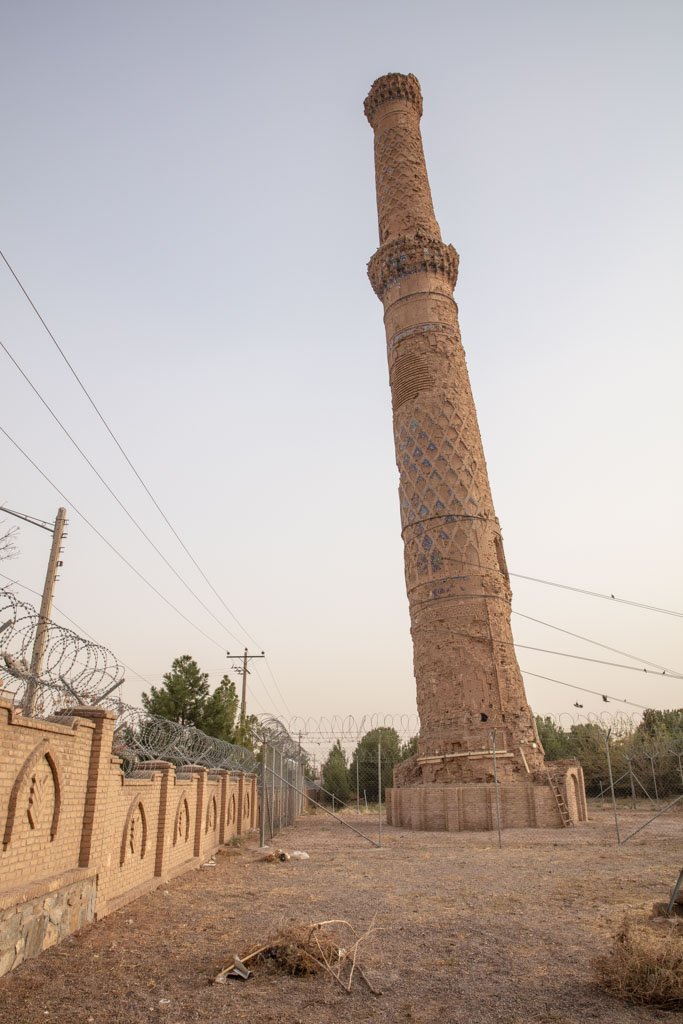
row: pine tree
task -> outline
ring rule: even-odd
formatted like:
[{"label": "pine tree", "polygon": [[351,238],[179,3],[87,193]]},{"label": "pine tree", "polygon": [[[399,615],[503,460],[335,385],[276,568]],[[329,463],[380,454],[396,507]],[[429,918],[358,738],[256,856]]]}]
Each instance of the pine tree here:
[{"label": "pine tree", "polygon": [[322,780],[324,789],[340,801],[344,802],[349,799],[351,792],[346,756],[339,740],[337,739],[322,767]]}]

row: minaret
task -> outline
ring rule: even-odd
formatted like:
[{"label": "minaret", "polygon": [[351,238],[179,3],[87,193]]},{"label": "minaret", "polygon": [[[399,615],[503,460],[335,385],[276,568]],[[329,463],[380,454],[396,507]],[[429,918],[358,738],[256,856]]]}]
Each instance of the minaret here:
[{"label": "minaret", "polygon": [[419,796],[421,810],[418,814],[410,787],[467,786],[471,803],[475,786],[482,806],[490,804],[495,739],[496,776],[499,783],[532,785],[541,772],[545,795],[553,795],[543,771],[543,755],[515,654],[510,624],[511,594],[499,523],[495,514],[453,295],[460,258],[453,247],[443,243],[432,202],[420,132],[422,98],[418,80],[412,75],[389,74],[375,81],[365,102],[365,113],[373,129],[380,246],[368,266],[369,279],[384,308],[407,591],[409,601],[420,730],[417,756],[396,771],[389,811],[396,824],[418,827],[485,827],[489,826],[446,823],[426,809],[424,789]]}]

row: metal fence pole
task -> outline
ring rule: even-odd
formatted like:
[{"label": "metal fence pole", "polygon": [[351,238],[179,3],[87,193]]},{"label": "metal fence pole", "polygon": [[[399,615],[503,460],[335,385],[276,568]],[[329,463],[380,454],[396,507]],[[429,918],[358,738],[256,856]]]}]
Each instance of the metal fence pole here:
[{"label": "metal fence pole", "polygon": [[496,745],[496,731],[494,728],[491,733],[491,737],[493,756],[493,769],[496,804],[496,814],[499,848],[502,848],[501,819],[500,821],[500,802],[498,781],[497,774]]},{"label": "metal fence pole", "polygon": [[637,805],[634,779],[631,760],[628,760],[629,773],[632,801],[632,809],[635,810],[637,809]]},{"label": "metal fence pole", "polygon": [[269,809],[270,839],[272,840],[274,833],[275,803],[275,751],[274,747],[271,747],[271,797]]},{"label": "metal fence pole", "polygon": [[614,812],[615,824],[617,840],[617,844],[621,845],[620,833],[618,816],[611,760],[610,743],[610,738],[611,730],[608,730],[605,741],[606,745],[607,760],[613,808]]},{"label": "metal fence pole", "polygon": [[360,814],[360,809],[359,786],[359,760],[357,752],[356,755],[356,796],[357,810],[357,814]]},{"label": "metal fence pole", "polygon": [[266,764],[267,748],[265,744],[262,749],[261,777],[260,782],[260,847],[265,846],[265,827],[266,805]]},{"label": "metal fence pole", "polygon": [[378,744],[378,797],[379,803],[378,832],[378,844],[380,848],[382,844],[382,777],[381,754],[381,740]]},{"label": "metal fence pole", "polygon": [[280,783],[278,789],[279,789],[278,812],[278,832],[282,830],[282,808],[284,793],[282,780],[283,776],[283,757],[281,749],[279,752],[279,773]]},{"label": "metal fence pole", "polygon": [[655,757],[653,755],[647,754],[645,755],[650,762],[651,766],[651,772],[653,780],[654,791],[655,797],[655,804],[658,805],[659,798],[658,793],[657,781],[654,766]]}]

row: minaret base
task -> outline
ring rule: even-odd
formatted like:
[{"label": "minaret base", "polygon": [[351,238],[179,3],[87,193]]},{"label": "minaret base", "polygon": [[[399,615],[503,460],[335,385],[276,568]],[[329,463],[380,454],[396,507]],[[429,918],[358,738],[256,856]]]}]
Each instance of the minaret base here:
[{"label": "minaret base", "polygon": [[386,789],[387,824],[420,831],[487,831],[508,828],[557,828],[575,825],[587,820],[587,811],[583,773],[579,763],[552,764],[552,774],[537,773],[526,780],[504,783],[488,783],[414,784]]}]

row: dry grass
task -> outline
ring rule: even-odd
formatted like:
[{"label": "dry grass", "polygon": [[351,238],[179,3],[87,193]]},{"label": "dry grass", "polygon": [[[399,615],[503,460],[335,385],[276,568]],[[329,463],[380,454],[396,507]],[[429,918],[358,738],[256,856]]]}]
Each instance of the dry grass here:
[{"label": "dry grass", "polygon": [[304,976],[326,973],[344,988],[347,992],[351,991],[354,973],[360,976],[374,994],[380,994],[373,986],[364,972],[358,959],[360,946],[375,931],[374,918],[370,928],[360,935],[346,919],[332,919],[310,924],[291,922],[281,925],[264,944],[257,946],[239,958],[235,957],[214,979],[214,983],[224,984],[227,978],[234,974],[235,967],[240,972],[245,969],[247,963],[272,962],[280,969],[291,976]]},{"label": "dry grass", "polygon": [[598,983],[612,995],[632,1003],[650,1005],[669,1010],[683,1009],[683,935],[675,923],[665,925],[662,932],[659,927],[644,923],[637,923],[627,916],[615,937],[611,950],[595,959],[595,967]]},{"label": "dry grass", "polygon": [[317,974],[323,971],[325,963],[338,963],[340,956],[340,946],[333,936],[322,933],[320,925],[315,925],[293,922],[279,928],[269,939],[266,948],[258,951],[258,958],[264,960],[272,960],[287,973],[296,976]]}]

